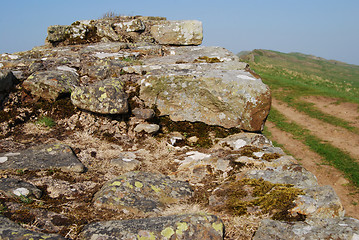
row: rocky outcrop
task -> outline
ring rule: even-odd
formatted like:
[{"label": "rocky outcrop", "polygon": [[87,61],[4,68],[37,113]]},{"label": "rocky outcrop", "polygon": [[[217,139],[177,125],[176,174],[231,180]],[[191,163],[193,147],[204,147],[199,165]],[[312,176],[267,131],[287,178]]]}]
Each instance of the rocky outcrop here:
[{"label": "rocky outcrop", "polygon": [[77,21],[68,26],[64,25],[60,25],[50,26],[48,29],[47,41],[55,46],[60,44],[64,45],[104,41],[129,42],[142,42],[163,44],[170,45],[201,45],[203,36],[202,31],[202,23],[198,21],[171,21],[158,17],[138,17],[121,17],[87,21]]},{"label": "rocky outcrop", "polygon": [[[69,26],[51,26],[48,30],[47,45],[26,52],[0,55],[0,96],[5,99],[0,114],[0,213],[8,218],[0,217],[0,238],[63,239],[105,239],[116,238],[151,239],[223,239],[226,224],[228,239],[236,230],[236,221],[244,216],[252,216],[257,220],[253,226],[246,228],[247,236],[252,236],[257,228],[254,239],[327,238],[331,236],[341,239],[359,236],[356,219],[344,218],[344,207],[331,187],[319,186],[314,175],[299,165],[295,159],[287,155],[260,133],[269,111],[271,98],[269,88],[248,70],[248,65],[239,61],[237,56],[223,48],[198,46],[202,40],[202,27],[199,21],[168,21],[164,18],[135,16],[110,18],[88,21],[78,21]],[[37,120],[44,116],[54,119],[55,126],[41,126]],[[29,231],[10,221],[22,223]],[[58,233],[62,236],[44,234],[38,232]]]}]

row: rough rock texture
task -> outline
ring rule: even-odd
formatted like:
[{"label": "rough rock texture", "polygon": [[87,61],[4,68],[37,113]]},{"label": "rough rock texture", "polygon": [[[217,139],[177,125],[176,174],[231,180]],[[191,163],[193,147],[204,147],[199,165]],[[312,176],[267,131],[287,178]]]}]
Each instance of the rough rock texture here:
[{"label": "rough rock texture", "polygon": [[192,20],[188,20],[186,21],[167,21],[166,23],[162,23],[157,25],[153,25],[151,28],[151,34],[156,40],[159,44],[180,45],[201,45],[203,37],[202,28],[202,24],[200,21]]},{"label": "rough rock texture", "polygon": [[1,70],[0,68],[0,105],[2,101],[9,92],[14,85],[17,81],[16,78],[11,71],[5,70]]},{"label": "rough rock texture", "polygon": [[305,215],[307,219],[312,218],[327,218],[344,217],[345,211],[341,203],[339,198],[332,188],[333,187],[327,186],[314,186],[305,190],[305,195],[300,195],[295,201],[295,207],[290,211]]},{"label": "rough rock texture", "polygon": [[122,16],[124,17],[102,19],[87,21],[77,21],[68,26],[64,25],[56,25],[48,27],[48,32],[47,41],[53,45],[65,45],[82,43],[106,41],[127,42],[143,42],[163,44],[184,45],[201,45],[203,36],[202,29],[202,23],[196,20],[178,21],[168,21],[160,17],[150,17],[152,18],[138,16],[130,17]]},{"label": "rough rock texture", "polygon": [[[54,212],[39,208],[33,209],[22,205],[18,203],[7,203],[6,206],[7,210],[11,213],[11,218],[14,219],[25,219],[23,218],[31,219],[33,223],[33,228],[37,231],[43,231],[49,233],[54,233],[61,232],[65,228],[71,224],[71,220],[70,217]],[[25,212],[27,216],[23,216]]]},{"label": "rough rock texture", "polygon": [[[234,55],[221,48],[187,47],[180,50],[170,49],[170,56],[159,59],[150,59],[143,63],[146,65],[123,68],[127,72],[146,72],[146,76],[142,81],[140,96],[148,107],[156,106],[161,115],[169,115],[172,120],[177,121],[188,121],[193,122],[200,121],[210,125],[219,125],[228,128],[235,127],[251,131],[261,131],[265,120],[270,108],[270,104],[271,98],[269,89],[261,80],[254,77],[249,73],[244,70],[246,66],[245,64],[240,64]],[[213,50],[211,57],[204,55]],[[187,62],[192,60],[192,64]]]},{"label": "rough rock texture", "polygon": [[35,186],[27,182],[22,181],[17,179],[9,178],[0,178],[0,192],[2,192],[5,196],[10,197],[18,197],[25,196],[23,197],[35,196],[36,198],[40,198],[42,194],[42,191]]},{"label": "rough rock texture", "polygon": [[86,226],[81,234],[81,239],[142,239],[177,239],[182,240],[209,239],[218,240],[223,239],[224,233],[224,226],[221,220],[217,217],[213,215],[202,214],[192,215],[178,215],[162,217],[158,218],[138,219],[119,221],[113,221],[93,223]]},{"label": "rough rock texture", "polygon": [[139,211],[150,212],[159,210],[167,204],[174,203],[181,199],[186,199],[192,195],[192,191],[188,183],[181,181],[175,181],[164,175],[135,171],[137,172],[129,172],[114,179],[105,184],[99,192],[95,194],[94,201],[95,206],[111,208],[126,209],[134,212]]},{"label": "rough rock texture", "polygon": [[[118,239],[121,234],[132,239],[223,239],[224,223],[227,228],[226,239],[236,239],[238,230],[249,239],[259,227],[256,237],[263,239],[278,238],[289,239],[299,233],[306,237],[313,228],[312,234],[325,237],[333,232],[333,236],[357,238],[357,220],[344,218],[344,210],[334,190],[327,186],[319,186],[315,177],[261,134],[247,131],[261,131],[270,107],[270,90],[257,76],[253,76],[249,66],[228,50],[218,47],[182,46],[182,44],[199,44],[201,37],[200,23],[195,21],[169,21],[159,17],[121,17],[86,21],[78,21],[68,26],[50,26],[46,45],[24,52],[0,55],[0,95],[5,96],[0,114],[0,214],[11,220],[0,219],[0,239],[15,239],[19,232],[19,239],[44,239],[51,236],[44,233],[57,233],[68,239]],[[51,127],[42,127],[37,121],[45,116],[57,123]],[[283,221],[264,223],[259,228],[260,220],[270,218]],[[223,223],[216,216],[201,213],[206,212],[223,217]],[[20,223],[27,231],[9,221]],[[33,230],[45,232],[35,236]],[[20,236],[20,232],[32,235]]]},{"label": "rough rock texture", "polygon": [[80,162],[74,154],[71,148],[63,144],[56,143],[52,144],[40,145],[34,148],[21,151],[17,152],[12,152],[0,153],[0,169],[27,169],[34,170],[39,169],[60,168],[64,170],[76,172],[83,172],[85,169],[84,165]]},{"label": "rough rock texture", "polygon": [[123,89],[123,82],[119,79],[107,79],[93,84],[88,86],[76,87],[71,94],[71,100],[74,105],[82,109],[85,109],[93,112],[105,114],[120,114],[127,113],[128,109],[127,95]]},{"label": "rough rock texture", "polygon": [[135,132],[141,132],[143,131],[150,134],[158,132],[158,131],[160,127],[160,126],[156,124],[152,124],[142,123],[143,124],[138,124],[134,129]]},{"label": "rough rock texture", "polygon": [[33,95],[40,97],[44,99],[54,101],[62,94],[70,93],[75,87],[78,83],[78,74],[71,71],[49,70],[51,71],[43,71],[34,73],[25,80],[22,85],[25,89],[29,90]]},{"label": "rough rock texture", "polygon": [[59,235],[55,234],[49,234],[37,232],[25,229],[18,224],[9,220],[6,218],[0,215],[0,235],[1,239],[10,239],[17,240],[28,239],[39,240],[43,239],[56,240],[65,239],[65,238]]},{"label": "rough rock texture", "polygon": [[349,240],[354,240],[359,239],[359,221],[355,219],[351,218],[329,218],[327,219],[319,219],[315,221],[309,223],[303,222],[289,223],[276,221],[267,219],[262,221],[261,226],[255,234],[253,238],[254,240],[271,239],[291,239],[295,240],[308,239],[319,240],[326,239]]}]

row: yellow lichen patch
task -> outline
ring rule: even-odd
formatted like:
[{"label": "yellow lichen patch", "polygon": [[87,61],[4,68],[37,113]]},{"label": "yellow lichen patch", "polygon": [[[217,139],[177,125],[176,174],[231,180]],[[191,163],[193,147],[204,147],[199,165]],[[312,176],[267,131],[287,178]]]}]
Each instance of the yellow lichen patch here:
[{"label": "yellow lichen patch", "polygon": [[118,181],[116,181],[111,184],[109,185],[112,186],[121,186],[122,184],[122,182]]},{"label": "yellow lichen patch", "polygon": [[48,148],[47,150],[46,148],[47,152],[50,152],[54,150],[52,148]]},{"label": "yellow lichen patch", "polygon": [[126,187],[133,189],[133,187],[129,182],[125,182],[124,186],[125,184],[125,188]]},{"label": "yellow lichen patch", "polygon": [[179,222],[175,224],[177,225],[176,233],[177,235],[181,235],[184,233],[182,232],[188,230],[188,224],[185,222]]},{"label": "yellow lichen patch", "polygon": [[220,222],[216,223],[218,222],[216,222],[212,223],[213,230],[214,229],[218,232],[223,232],[223,224]]},{"label": "yellow lichen patch", "polygon": [[161,191],[162,190],[158,187],[153,185],[151,185],[151,189],[157,193]]},{"label": "yellow lichen patch", "polygon": [[114,114],[118,112],[118,110],[116,109],[111,109],[110,112],[110,114]]},{"label": "yellow lichen patch", "polygon": [[101,102],[108,97],[107,94],[108,93],[104,93],[100,96],[99,101]]},{"label": "yellow lichen patch", "polygon": [[135,183],[135,187],[140,188],[144,187],[142,186],[144,185],[140,182],[136,181]]},{"label": "yellow lichen patch", "polygon": [[173,234],[175,233],[173,229],[170,227],[169,227],[165,228],[165,229],[161,231],[161,235],[167,238],[168,239],[170,239]]}]

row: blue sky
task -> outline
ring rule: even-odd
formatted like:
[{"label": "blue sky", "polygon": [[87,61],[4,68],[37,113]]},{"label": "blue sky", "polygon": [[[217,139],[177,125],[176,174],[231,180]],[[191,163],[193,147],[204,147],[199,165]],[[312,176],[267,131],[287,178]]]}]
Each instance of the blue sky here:
[{"label": "blue sky", "polygon": [[204,29],[204,37],[203,46],[222,46],[236,53],[244,50],[267,49],[285,52],[299,52],[359,65],[359,0],[222,0],[218,1],[202,0],[82,0],[5,0],[1,2],[0,25],[0,53],[12,53],[18,51],[28,50],[35,46],[43,45],[47,34],[47,26],[52,25],[68,25],[77,20],[94,19],[100,18],[104,13],[111,11],[123,15],[163,16],[171,20],[193,19],[202,20]]}]

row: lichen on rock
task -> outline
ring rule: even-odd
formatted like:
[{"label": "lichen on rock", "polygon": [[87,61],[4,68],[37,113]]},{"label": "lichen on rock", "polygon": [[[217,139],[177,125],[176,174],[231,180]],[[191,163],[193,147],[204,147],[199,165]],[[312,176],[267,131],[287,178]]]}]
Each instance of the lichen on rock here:
[{"label": "lichen on rock", "polygon": [[127,95],[123,89],[124,83],[119,79],[105,79],[107,80],[100,81],[88,86],[76,87],[71,94],[71,100],[74,105],[82,109],[85,109],[94,112],[104,114],[122,114],[127,113],[128,109]]}]

